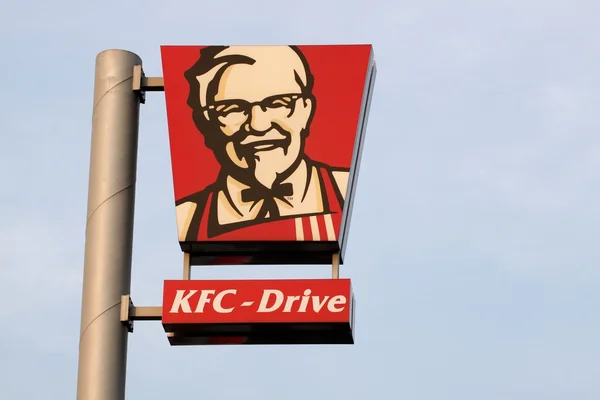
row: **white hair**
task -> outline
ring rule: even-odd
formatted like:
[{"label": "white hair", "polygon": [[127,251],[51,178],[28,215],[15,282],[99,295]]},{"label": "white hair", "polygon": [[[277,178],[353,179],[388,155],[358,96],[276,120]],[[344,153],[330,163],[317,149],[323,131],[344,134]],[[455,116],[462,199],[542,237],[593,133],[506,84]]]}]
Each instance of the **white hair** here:
[{"label": "white hair", "polygon": [[[273,65],[273,78],[275,79],[282,74],[284,70],[289,71],[290,66],[294,70],[301,86],[304,87],[308,86],[308,78],[306,68],[300,56],[289,46],[230,46],[221,51],[213,58],[217,63],[219,59],[230,56],[243,56],[251,59],[258,63],[268,63]],[[208,71],[195,77],[199,84],[199,88],[198,99],[201,107],[205,107],[208,101],[207,94],[207,90],[209,83],[213,81],[218,73],[224,68],[228,67],[232,64],[225,59],[223,62],[216,65]],[[283,66],[287,68],[280,68]]]}]

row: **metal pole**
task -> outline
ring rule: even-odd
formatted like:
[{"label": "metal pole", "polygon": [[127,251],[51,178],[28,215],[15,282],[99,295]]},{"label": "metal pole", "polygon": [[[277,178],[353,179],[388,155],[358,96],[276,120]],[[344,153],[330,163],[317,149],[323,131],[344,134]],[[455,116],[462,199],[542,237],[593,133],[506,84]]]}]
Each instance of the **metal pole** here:
[{"label": "metal pole", "polygon": [[125,394],[128,328],[120,320],[121,296],[130,292],[138,134],[140,101],[139,97],[132,89],[133,66],[142,64],[140,56],[124,50],[108,50],[97,54],[96,63],[90,168],[84,268],[77,396],[77,400],[124,400]]},{"label": "metal pole", "polygon": [[191,272],[190,257],[190,253],[184,252],[183,255],[183,266],[184,264],[183,271],[183,280],[190,280],[191,278]]}]

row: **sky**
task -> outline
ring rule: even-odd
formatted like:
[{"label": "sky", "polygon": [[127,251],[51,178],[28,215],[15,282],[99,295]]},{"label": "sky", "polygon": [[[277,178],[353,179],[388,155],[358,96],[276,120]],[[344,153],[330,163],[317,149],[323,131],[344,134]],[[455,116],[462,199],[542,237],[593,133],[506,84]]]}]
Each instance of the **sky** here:
[{"label": "sky", "polygon": [[[104,49],[123,48],[141,55],[148,76],[161,76],[160,44],[302,44],[373,43],[378,68],[347,252],[340,276],[351,278],[357,301],[355,346],[240,346],[170,347],[160,322],[137,322],[129,339],[127,399],[312,399],[511,400],[600,399],[600,244],[600,143],[598,111],[600,104],[600,2],[595,0],[411,1],[231,1],[227,2],[107,0],[101,2],[5,0],[0,4],[0,359],[0,398],[5,399],[74,399],[76,386],[95,55]],[[137,305],[160,305],[163,280],[180,278],[182,255],[177,243],[164,93],[149,93],[141,112],[132,287],[132,298]],[[293,278],[328,277],[328,266],[258,267],[194,268],[193,278]]]}]

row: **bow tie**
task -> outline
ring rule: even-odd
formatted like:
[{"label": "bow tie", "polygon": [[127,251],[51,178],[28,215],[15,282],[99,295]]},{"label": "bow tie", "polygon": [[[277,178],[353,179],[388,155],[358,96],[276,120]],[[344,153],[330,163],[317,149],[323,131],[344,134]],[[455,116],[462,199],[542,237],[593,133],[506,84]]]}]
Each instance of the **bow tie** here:
[{"label": "bow tie", "polygon": [[257,216],[258,219],[266,218],[268,213],[269,218],[276,218],[280,216],[278,207],[274,200],[275,198],[284,199],[284,197],[293,195],[293,185],[289,182],[284,184],[280,184],[274,185],[271,189],[264,187],[251,188],[242,190],[241,195],[242,201],[247,202],[257,202],[263,199],[263,204]]},{"label": "bow tie", "polygon": [[278,198],[282,199],[286,196],[290,196],[293,195],[293,187],[291,183],[285,183],[283,184],[278,184],[274,185],[271,189],[264,187],[250,188],[242,190],[241,195],[242,201],[247,202],[256,202],[261,200],[265,200],[271,198]]}]

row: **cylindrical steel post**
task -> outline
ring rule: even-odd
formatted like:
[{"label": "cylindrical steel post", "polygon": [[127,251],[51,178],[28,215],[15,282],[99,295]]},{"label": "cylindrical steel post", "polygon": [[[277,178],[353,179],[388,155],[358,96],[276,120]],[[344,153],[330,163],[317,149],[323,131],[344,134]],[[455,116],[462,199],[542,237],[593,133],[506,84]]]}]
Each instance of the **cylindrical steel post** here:
[{"label": "cylindrical steel post", "polygon": [[125,400],[127,348],[128,327],[120,322],[120,308],[121,296],[130,292],[138,137],[140,98],[132,89],[133,66],[142,64],[140,56],[124,50],[108,50],[97,54],[96,63],[92,128],[92,136],[85,249],[77,395],[77,400]]}]

